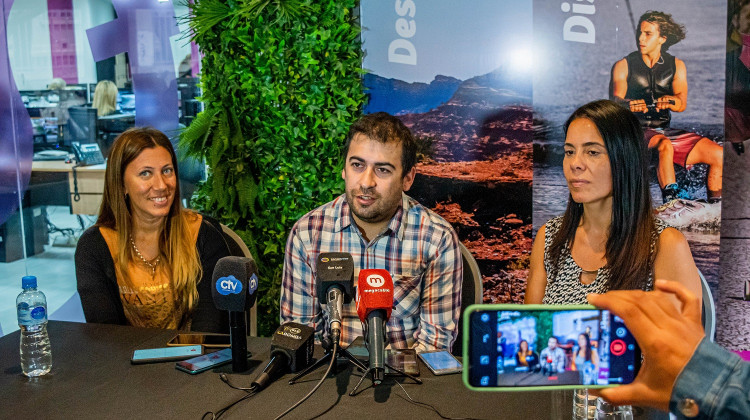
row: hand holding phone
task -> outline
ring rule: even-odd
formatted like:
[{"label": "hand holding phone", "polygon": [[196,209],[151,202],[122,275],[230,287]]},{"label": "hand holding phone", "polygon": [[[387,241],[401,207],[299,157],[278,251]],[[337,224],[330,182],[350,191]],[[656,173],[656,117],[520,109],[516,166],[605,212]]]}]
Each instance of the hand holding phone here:
[{"label": "hand holding phone", "polygon": [[140,364],[162,362],[183,360],[202,355],[203,351],[202,347],[199,345],[192,345],[194,346],[172,347],[144,349],[135,350],[131,358],[131,364]]}]

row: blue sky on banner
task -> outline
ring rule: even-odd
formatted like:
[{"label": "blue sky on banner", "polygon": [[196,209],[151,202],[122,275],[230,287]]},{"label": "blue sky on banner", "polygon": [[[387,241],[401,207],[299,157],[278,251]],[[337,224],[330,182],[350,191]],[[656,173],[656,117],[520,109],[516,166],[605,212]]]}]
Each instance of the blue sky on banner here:
[{"label": "blue sky on banner", "polygon": [[489,72],[507,63],[514,66],[518,71],[530,71],[532,36],[532,0],[481,0],[457,2],[446,0],[364,0],[361,4],[361,21],[364,28],[363,35],[364,44],[367,54],[364,61],[364,67],[377,75],[388,78],[396,78],[408,82],[431,82],[436,75],[450,76],[463,80]]}]

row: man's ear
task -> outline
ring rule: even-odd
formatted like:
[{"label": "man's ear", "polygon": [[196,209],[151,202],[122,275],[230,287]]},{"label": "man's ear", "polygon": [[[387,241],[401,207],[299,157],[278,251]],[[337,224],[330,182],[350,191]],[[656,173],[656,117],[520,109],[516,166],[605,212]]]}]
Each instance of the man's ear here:
[{"label": "man's ear", "polygon": [[403,187],[403,191],[408,191],[411,187],[414,181],[416,173],[416,166],[413,166],[410,171],[403,176],[403,182],[402,180]]}]

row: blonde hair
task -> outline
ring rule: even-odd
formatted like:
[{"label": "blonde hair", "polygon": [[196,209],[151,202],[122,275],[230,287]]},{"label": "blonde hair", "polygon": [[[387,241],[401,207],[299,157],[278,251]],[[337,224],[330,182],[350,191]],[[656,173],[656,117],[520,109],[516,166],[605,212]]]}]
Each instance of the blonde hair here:
[{"label": "blonde hair", "polygon": [[[175,178],[179,179],[177,169],[177,159],[171,143],[164,133],[151,127],[141,128],[136,127],[127,130],[117,137],[111,149],[106,170],[102,204],[96,225],[109,228],[117,232],[119,250],[117,264],[127,285],[133,287],[128,277],[128,265],[135,257],[129,242],[133,227],[132,216],[129,201],[125,196],[124,183],[124,175],[127,165],[139,156],[144,149],[162,147],[170,152]],[[159,237],[160,254],[166,264],[175,293],[177,304],[184,316],[180,323],[181,327],[189,319],[198,302],[197,284],[202,275],[202,268],[195,243],[188,227],[189,220],[196,216],[193,212],[182,208],[180,201],[179,183],[175,189],[173,202]]]},{"label": "blonde hair", "polygon": [[67,84],[65,80],[61,78],[53,78],[51,82],[48,84],[47,89],[52,90],[60,90],[66,88]]},{"label": "blonde hair", "polygon": [[97,109],[97,116],[105,116],[113,113],[116,109],[116,103],[118,92],[116,85],[111,81],[107,80],[99,81],[96,86],[92,103],[93,108]]}]

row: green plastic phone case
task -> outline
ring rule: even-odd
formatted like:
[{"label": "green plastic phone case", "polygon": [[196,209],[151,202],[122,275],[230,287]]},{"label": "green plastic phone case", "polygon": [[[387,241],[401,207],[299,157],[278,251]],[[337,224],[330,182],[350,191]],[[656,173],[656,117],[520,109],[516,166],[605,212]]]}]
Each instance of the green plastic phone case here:
[{"label": "green plastic phone case", "polygon": [[590,305],[557,305],[535,304],[475,304],[469,306],[465,311],[463,315],[463,347],[462,358],[464,365],[462,376],[465,386],[472,391],[494,392],[503,391],[542,391],[566,389],[581,389],[585,388],[592,389],[608,388],[618,386],[617,384],[609,385],[562,385],[540,386],[500,387],[478,387],[472,386],[469,382],[469,353],[470,329],[471,313],[479,311],[499,311],[504,310],[523,311],[546,310],[562,311],[563,310],[596,310],[600,309]]}]

